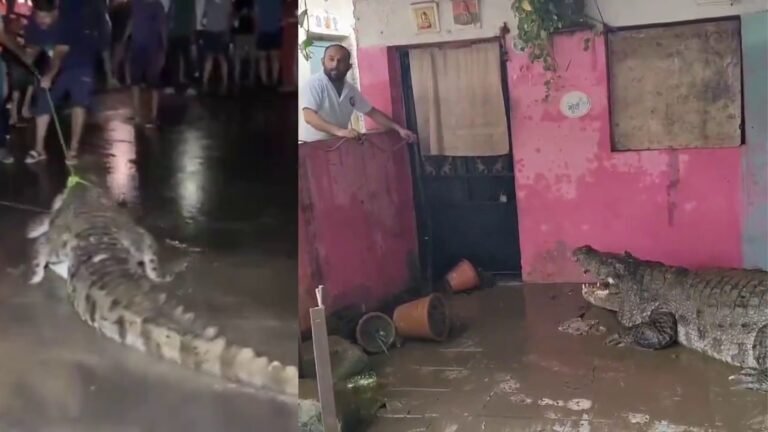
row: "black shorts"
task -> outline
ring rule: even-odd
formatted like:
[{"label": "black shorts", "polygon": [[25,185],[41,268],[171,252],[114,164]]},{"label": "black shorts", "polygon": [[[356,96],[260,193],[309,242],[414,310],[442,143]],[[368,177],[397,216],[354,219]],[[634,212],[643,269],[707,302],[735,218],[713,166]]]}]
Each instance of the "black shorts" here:
[{"label": "black shorts", "polygon": [[263,51],[273,51],[280,50],[282,43],[282,29],[274,32],[262,32],[258,34],[257,44],[258,50]]},{"label": "black shorts", "polygon": [[207,55],[227,55],[229,51],[229,34],[226,32],[220,32],[204,31],[201,33],[203,49]]}]

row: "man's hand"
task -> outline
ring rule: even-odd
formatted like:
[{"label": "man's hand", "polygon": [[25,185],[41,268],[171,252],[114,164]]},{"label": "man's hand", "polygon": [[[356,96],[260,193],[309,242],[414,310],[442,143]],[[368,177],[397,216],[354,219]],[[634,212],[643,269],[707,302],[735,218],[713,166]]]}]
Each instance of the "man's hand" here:
[{"label": "man's hand", "polygon": [[407,129],[400,127],[396,129],[400,136],[409,143],[413,143],[417,140],[417,136],[414,133]]},{"label": "man's hand", "polygon": [[348,128],[350,129],[339,129],[335,134],[336,136],[346,138],[359,139],[360,137],[360,133],[356,130],[352,128]]}]

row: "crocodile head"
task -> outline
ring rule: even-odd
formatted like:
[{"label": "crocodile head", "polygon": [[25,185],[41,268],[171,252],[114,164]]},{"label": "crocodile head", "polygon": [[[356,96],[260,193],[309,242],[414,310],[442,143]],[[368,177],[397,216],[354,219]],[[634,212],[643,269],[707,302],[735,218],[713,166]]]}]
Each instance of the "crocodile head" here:
[{"label": "crocodile head", "polygon": [[620,284],[627,274],[627,255],[600,251],[588,245],[584,245],[573,250],[572,254],[573,258],[582,268],[585,274],[589,274],[596,279],[597,283],[586,283],[582,285],[582,294],[585,299],[596,306],[615,311],[619,309],[621,297],[621,289]]}]

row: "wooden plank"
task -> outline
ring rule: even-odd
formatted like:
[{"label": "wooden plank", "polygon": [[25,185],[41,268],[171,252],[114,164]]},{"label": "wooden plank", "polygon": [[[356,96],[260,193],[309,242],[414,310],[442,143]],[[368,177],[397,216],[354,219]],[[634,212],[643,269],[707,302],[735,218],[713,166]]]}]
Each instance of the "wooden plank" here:
[{"label": "wooden plank", "polygon": [[333,382],[327,330],[325,312],[322,301],[322,286],[317,289],[318,305],[320,306],[310,309],[310,314],[314,354],[319,397],[321,408],[321,413],[325,432],[339,432],[340,429],[336,412]]},{"label": "wooden plank", "polygon": [[637,150],[654,149],[735,147],[742,144],[742,100],[740,32],[740,23],[738,19],[714,21],[648,28],[622,30],[608,34],[608,48],[612,134],[614,150]]}]

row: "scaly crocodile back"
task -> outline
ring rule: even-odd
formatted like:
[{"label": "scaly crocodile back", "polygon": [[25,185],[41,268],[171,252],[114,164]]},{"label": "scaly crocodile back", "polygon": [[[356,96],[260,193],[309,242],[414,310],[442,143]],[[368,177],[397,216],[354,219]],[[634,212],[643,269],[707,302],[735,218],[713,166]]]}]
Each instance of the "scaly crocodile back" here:
[{"label": "scaly crocodile back", "polygon": [[236,382],[293,396],[298,394],[298,369],[255,354],[252,349],[231,344],[212,327],[205,327],[181,306],[168,301],[164,294],[153,292],[151,281],[145,276],[137,273],[131,264],[131,253],[118,235],[125,220],[114,214],[112,208],[103,207],[104,202],[87,192],[79,191],[66,196],[58,214],[52,218],[50,229],[52,233],[69,230],[72,240],[68,257],[68,292],[75,309],[82,319],[107,337],[156,357]]}]

